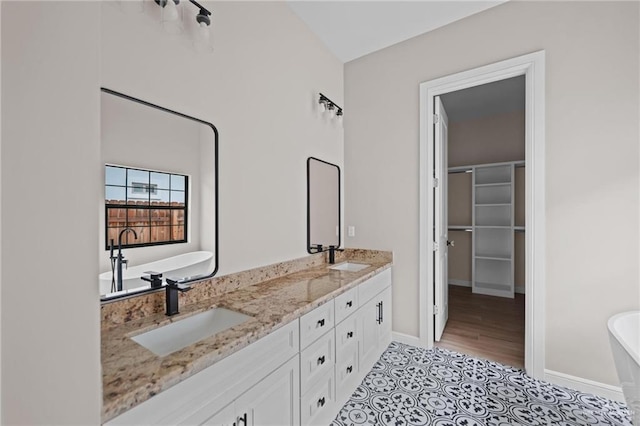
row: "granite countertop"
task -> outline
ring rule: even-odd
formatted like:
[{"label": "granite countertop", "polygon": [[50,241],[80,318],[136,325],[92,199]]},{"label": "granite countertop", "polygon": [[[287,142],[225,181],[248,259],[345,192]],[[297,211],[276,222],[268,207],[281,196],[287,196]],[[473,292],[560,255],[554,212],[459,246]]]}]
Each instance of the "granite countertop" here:
[{"label": "granite countertop", "polygon": [[[180,300],[180,314],[170,318],[163,314],[164,291],[147,297],[154,299],[155,312],[146,312],[138,318],[127,311],[121,324],[112,323],[103,312],[101,339],[101,352],[103,391],[102,422],[107,421],[200,371],[341,294],[391,266],[392,258],[391,253],[362,250],[346,250],[335,262],[349,261],[370,264],[368,268],[357,272],[330,270],[324,260],[318,263],[318,255],[312,255],[316,260],[289,273],[281,264],[271,265],[279,270],[278,276],[244,286],[240,283],[213,297],[198,299],[193,296]],[[130,337],[207,310],[216,307],[222,307],[250,315],[252,319],[166,356],[159,357],[133,341]],[[267,266],[259,271],[268,277],[273,274]],[[138,306],[148,302],[140,301],[129,302],[129,306]],[[204,284],[216,286],[216,278]],[[214,293],[210,291],[202,293],[210,296]]]}]

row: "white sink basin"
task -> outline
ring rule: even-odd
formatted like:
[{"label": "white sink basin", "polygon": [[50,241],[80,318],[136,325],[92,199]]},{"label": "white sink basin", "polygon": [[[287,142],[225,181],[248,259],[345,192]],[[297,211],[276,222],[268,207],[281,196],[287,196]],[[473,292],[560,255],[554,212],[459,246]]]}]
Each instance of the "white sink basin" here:
[{"label": "white sink basin", "polygon": [[197,342],[203,339],[214,335],[244,322],[253,317],[223,308],[214,308],[212,309],[186,318],[141,334],[133,337],[132,340],[149,350],[158,356],[165,356]]},{"label": "white sink basin", "polygon": [[355,263],[345,262],[328,268],[330,269],[344,271],[357,272],[369,267],[370,265],[366,264]]}]

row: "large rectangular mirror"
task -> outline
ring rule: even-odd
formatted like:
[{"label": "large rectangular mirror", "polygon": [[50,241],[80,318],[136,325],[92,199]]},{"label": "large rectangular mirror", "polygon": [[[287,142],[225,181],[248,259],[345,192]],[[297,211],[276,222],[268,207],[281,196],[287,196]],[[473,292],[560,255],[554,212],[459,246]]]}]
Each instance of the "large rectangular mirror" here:
[{"label": "large rectangular mirror", "polygon": [[99,260],[100,274],[98,278],[101,298],[106,300],[161,288],[164,279],[171,278],[186,281],[192,281],[215,275],[218,264],[217,208],[217,167],[218,133],[211,123],[104,88],[101,94],[101,171],[104,185],[102,202],[99,211]]},{"label": "large rectangular mirror", "polygon": [[340,190],[340,168],[336,165],[310,156],[307,161],[307,251],[312,254],[332,246],[336,248],[340,247],[341,235]]}]

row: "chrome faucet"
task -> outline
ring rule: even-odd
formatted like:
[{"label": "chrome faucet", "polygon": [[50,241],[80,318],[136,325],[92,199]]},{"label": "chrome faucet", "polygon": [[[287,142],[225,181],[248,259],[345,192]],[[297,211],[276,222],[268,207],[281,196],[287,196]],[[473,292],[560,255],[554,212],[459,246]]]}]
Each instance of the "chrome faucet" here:
[{"label": "chrome faucet", "polygon": [[136,240],[138,238],[137,234],[135,230],[129,227],[127,227],[120,231],[118,238],[118,254],[116,258],[117,266],[117,291],[123,291],[122,271],[122,267],[124,263],[125,267],[128,263],[128,259],[127,261],[122,254],[122,237],[124,233],[132,232]]}]

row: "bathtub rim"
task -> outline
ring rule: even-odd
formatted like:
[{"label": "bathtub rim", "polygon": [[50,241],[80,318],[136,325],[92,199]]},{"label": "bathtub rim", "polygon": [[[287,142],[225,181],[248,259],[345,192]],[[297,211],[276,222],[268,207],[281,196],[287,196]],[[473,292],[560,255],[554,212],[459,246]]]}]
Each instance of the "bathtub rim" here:
[{"label": "bathtub rim", "polygon": [[[104,294],[99,295],[101,304],[105,304],[147,294],[165,290],[165,284],[158,288],[142,287],[131,289],[126,291]],[[214,277],[218,270],[217,262],[216,261],[215,268],[212,273],[188,280],[183,282],[193,284],[210,279],[210,278]],[[215,253],[208,250],[196,250],[190,252],[178,254],[167,258],[166,259],[184,256],[193,253],[209,253],[211,256],[207,259],[215,261],[216,256]],[[98,283],[100,283],[101,277],[104,274],[111,274],[111,272],[105,272],[98,274]],[[143,264],[144,265],[150,264],[156,262],[164,260],[162,259],[150,262]],[[137,268],[142,265],[136,265]]]},{"label": "bathtub rim", "polygon": [[638,322],[640,325],[640,310],[634,310],[632,311],[627,311],[616,314],[614,316],[610,317],[607,323],[607,326],[610,336],[614,338],[618,344],[622,347],[629,357],[634,360],[634,361],[640,369],[640,353],[631,347],[627,341],[623,338],[615,327],[615,323],[619,320],[624,317],[631,316],[638,316]]}]

